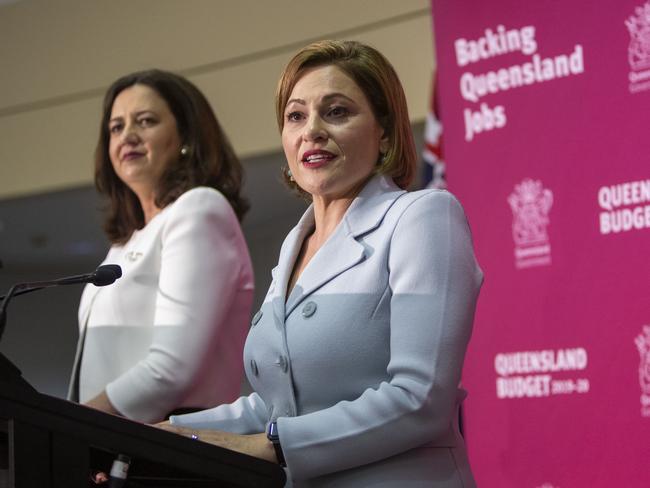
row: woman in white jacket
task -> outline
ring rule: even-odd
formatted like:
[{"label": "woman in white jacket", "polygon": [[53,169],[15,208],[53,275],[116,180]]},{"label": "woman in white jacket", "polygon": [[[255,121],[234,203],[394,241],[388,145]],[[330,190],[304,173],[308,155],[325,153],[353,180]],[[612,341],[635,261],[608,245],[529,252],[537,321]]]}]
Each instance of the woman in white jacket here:
[{"label": "woman in white jacket", "polygon": [[121,265],[124,276],[109,288],[85,287],[79,309],[80,341],[69,396],[95,408],[144,422],[160,421],[173,411],[194,410],[233,400],[239,393],[242,367],[241,354],[248,325],[253,294],[252,266],[238,220],[244,215],[248,205],[240,195],[242,168],[205,97],[191,82],[177,75],[155,69],[131,74],[118,79],[106,92],[95,160],[95,182],[100,193],[109,199],[105,230],[113,245],[104,262]]},{"label": "woman in white jacket", "polygon": [[244,353],[246,373],[255,392],[233,403],[190,415],[173,416],[163,428],[286,465],[289,483],[295,486],[468,488],[475,485],[458,425],[458,409],[466,394],[460,385],[463,360],[470,334],[482,273],[475,260],[469,228],[460,203],[447,192],[436,190],[405,192],[414,174],[416,158],[403,90],[394,69],[378,51],[357,42],[323,41],[304,47],[289,63],[280,79],[276,109],[288,166],[285,173],[290,184],[313,202],[284,242],[267,296],[253,320]]}]

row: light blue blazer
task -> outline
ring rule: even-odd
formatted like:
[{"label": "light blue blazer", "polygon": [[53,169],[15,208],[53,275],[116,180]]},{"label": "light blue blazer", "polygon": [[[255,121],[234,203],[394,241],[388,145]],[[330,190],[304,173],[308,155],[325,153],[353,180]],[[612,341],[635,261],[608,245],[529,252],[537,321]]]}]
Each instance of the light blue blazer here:
[{"label": "light blue blazer", "polygon": [[286,300],[288,281],[305,237],[314,229],[314,215],[311,206],[285,240],[269,291],[260,310],[254,316],[244,351],[246,373],[255,393],[226,406],[171,419],[174,425],[225,430],[240,433],[264,432],[268,422],[276,419],[290,481],[295,486],[368,487],[475,487],[458,423],[458,409],[466,394],[459,386],[464,356],[471,332],[476,302],[483,275],[475,260],[469,227],[460,203],[447,191],[429,190],[408,193],[396,187],[390,179],[377,175],[367,183],[327,242],[310,261]]}]

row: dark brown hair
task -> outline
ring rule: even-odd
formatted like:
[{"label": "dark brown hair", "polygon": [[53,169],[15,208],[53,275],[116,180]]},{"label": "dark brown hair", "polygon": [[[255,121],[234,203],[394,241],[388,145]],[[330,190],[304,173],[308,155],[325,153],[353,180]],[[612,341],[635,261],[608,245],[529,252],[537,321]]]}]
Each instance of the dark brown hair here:
[{"label": "dark brown hair", "polygon": [[115,98],[125,89],[135,85],[144,85],[149,87],[165,100],[175,118],[180,140],[187,149],[187,153],[170,163],[162,172],[156,188],[155,203],[161,209],[173,202],[186,191],[197,186],[207,186],[217,189],[226,197],[240,220],[248,209],[248,203],[240,194],[243,177],[243,169],[229,141],[204,95],[188,80],[176,74],[159,70],[148,70],[129,74],[118,79],[109,88],[104,97],[99,139],[95,153],[95,183],[97,190],[109,200],[104,226],[104,230],[112,243],[125,243],[135,230],[144,227],[144,216],[139,200],[133,191],[119,179],[114,170],[109,155],[109,122]]},{"label": "dark brown hair", "polygon": [[[284,125],[284,111],[294,86],[308,69],[334,64],[356,83],[366,96],[380,125],[388,139],[388,149],[374,172],[392,177],[393,181],[401,188],[407,188],[415,174],[417,158],[410,123],[405,95],[397,73],[387,59],[375,49],[369,46],[355,41],[323,40],[311,44],[301,49],[288,63],[281,75],[276,92],[276,113],[278,126],[281,132]],[[291,188],[298,189],[296,183],[288,178],[284,170],[285,180]]]}]

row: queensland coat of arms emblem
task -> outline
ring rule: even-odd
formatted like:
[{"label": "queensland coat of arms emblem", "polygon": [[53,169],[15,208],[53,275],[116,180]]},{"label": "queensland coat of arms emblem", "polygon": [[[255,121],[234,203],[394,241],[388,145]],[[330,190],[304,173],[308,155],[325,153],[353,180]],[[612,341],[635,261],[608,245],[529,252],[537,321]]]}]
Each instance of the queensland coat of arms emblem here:
[{"label": "queensland coat of arms emblem", "polygon": [[636,70],[644,69],[650,67],[650,0],[642,6],[635,8],[635,14],[626,19],[625,24],[630,35],[630,41],[628,49],[628,60],[631,67]]},{"label": "queensland coat of arms emblem", "polygon": [[515,245],[515,263],[518,268],[546,265],[551,263],[551,247],[547,229],[549,224],[549,213],[553,203],[553,194],[551,190],[545,189],[539,180],[525,179],[517,185],[507,199],[513,214],[512,233]]},{"label": "queensland coat of arms emblem", "polygon": [[628,60],[631,70],[629,74],[629,89],[631,93],[634,93],[650,89],[650,0],[641,6],[636,7],[634,15],[629,16],[625,21],[630,37],[630,41],[628,47]]}]

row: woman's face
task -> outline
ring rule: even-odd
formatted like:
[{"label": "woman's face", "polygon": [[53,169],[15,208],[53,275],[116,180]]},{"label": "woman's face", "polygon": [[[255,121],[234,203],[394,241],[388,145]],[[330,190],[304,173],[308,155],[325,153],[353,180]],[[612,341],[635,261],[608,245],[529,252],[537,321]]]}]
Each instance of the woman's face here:
[{"label": "woman's face", "polygon": [[386,152],[387,144],[384,132],[375,117],[370,104],[363,92],[353,80],[336,66],[328,65],[307,70],[295,84],[285,108],[282,135],[283,148],[293,177],[299,186],[314,197],[321,197],[327,200],[353,197],[358,193],[376,165],[380,153]]},{"label": "woman's face", "polygon": [[181,140],[178,133],[176,121],[165,100],[153,89],[145,85],[136,84],[121,91],[114,100],[108,126],[110,140],[109,147],[109,156],[117,176],[139,196],[144,192],[149,193],[154,192],[159,176],[168,164],[180,157]]}]

